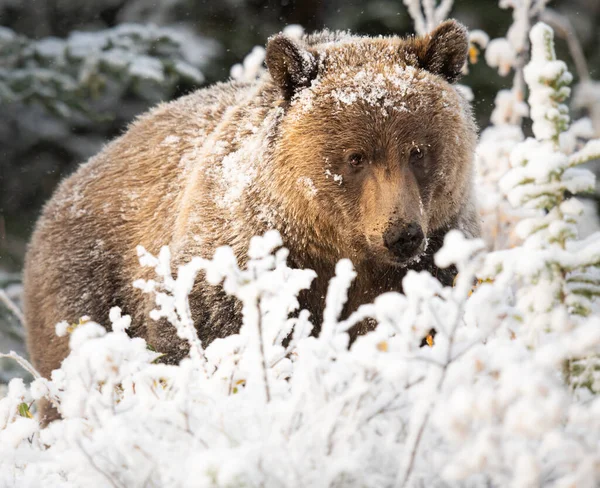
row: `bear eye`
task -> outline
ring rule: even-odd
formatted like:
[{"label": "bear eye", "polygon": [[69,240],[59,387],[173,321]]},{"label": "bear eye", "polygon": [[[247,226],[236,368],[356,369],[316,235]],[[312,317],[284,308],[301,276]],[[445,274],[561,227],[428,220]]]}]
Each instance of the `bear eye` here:
[{"label": "bear eye", "polygon": [[351,153],[348,157],[348,163],[351,167],[356,168],[363,166],[365,159],[363,154],[356,152],[355,153]]},{"label": "bear eye", "polygon": [[409,158],[410,164],[417,164],[423,159],[425,152],[424,150],[418,147],[413,147],[410,152],[410,154]]}]

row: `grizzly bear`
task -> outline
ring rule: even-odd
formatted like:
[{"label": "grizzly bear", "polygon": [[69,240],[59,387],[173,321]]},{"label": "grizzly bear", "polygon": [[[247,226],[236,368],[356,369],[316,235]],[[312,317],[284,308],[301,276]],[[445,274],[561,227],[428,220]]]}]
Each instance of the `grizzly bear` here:
[{"label": "grizzly bear", "polygon": [[[472,183],[476,130],[469,105],[453,85],[460,76],[469,49],[466,28],[454,21],[446,21],[424,37],[364,37],[326,31],[294,40],[280,34],[268,40],[265,71],[256,81],[219,83],[157,107],[136,120],[125,133],[63,181],[42,213],[29,246],[24,275],[26,324],[30,357],[42,375],[49,376],[68,353],[67,340],[54,334],[57,321],[75,322],[83,315],[107,325],[109,308],[117,306],[132,317],[131,335],[143,337],[172,363],[180,360],[188,351],[171,325],[147,318],[153,300],[132,286],[133,280],[152,276],[139,266],[135,247],[141,245],[154,254],[169,244],[175,267],[194,256],[211,257],[218,246],[229,245],[243,264],[251,236],[278,229],[289,252],[289,266],[314,269],[319,276],[300,298],[301,306],[309,311],[318,334],[327,284],[338,260],[349,257],[358,272],[344,314],[388,290],[402,291],[402,280],[408,269],[429,270],[446,284],[452,284],[452,270],[437,270],[432,259],[448,230],[456,228],[473,237],[479,233]],[[199,279],[189,298],[199,336],[204,344],[236,332],[240,326],[240,306],[233,297]],[[364,332],[368,325],[352,332]]]}]

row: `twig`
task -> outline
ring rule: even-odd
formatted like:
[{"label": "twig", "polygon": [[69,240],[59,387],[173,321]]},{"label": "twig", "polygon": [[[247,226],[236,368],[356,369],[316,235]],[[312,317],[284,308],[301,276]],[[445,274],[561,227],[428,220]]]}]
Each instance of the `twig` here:
[{"label": "twig", "polygon": [[265,388],[266,400],[268,404],[270,401],[270,390],[268,380],[267,367],[265,354],[264,350],[264,346],[262,326],[262,309],[260,301],[258,304],[258,316],[257,323],[259,339],[259,343],[262,365],[263,373],[263,377]]},{"label": "twig", "polygon": [[442,368],[444,367],[444,363],[442,363],[432,358],[427,357],[423,356],[416,355],[412,356],[406,356],[407,361],[419,361],[433,365],[439,367],[437,368]]},{"label": "twig", "polygon": [[[0,359],[6,358],[11,359],[17,362],[21,367],[27,371],[36,379],[40,379],[44,378],[41,375],[30,362],[15,352],[11,350],[8,354],[4,353],[0,353]],[[57,397],[56,397],[49,391],[46,397],[55,408],[60,412],[60,403]]]},{"label": "twig", "polygon": [[6,307],[19,321],[24,328],[25,326],[25,320],[24,316],[22,312],[19,308],[4,290],[0,289],[0,301],[3,302]]},{"label": "twig", "polygon": [[423,382],[425,378],[423,375],[416,380],[410,383],[407,383],[402,390],[398,391],[392,398],[370,415],[366,417],[364,423],[367,423],[375,417],[391,410],[391,407],[396,400],[405,394],[407,390],[414,386]]},{"label": "twig", "polygon": [[430,31],[435,27],[435,0],[422,0],[423,9],[425,16],[427,30]]},{"label": "twig", "polygon": [[35,369],[31,363],[22,357],[14,351],[10,351],[8,354],[4,353],[0,353],[0,359],[5,358],[12,359],[18,363],[21,367],[27,371],[36,379],[41,378],[41,374]]},{"label": "twig", "polygon": [[442,0],[440,4],[436,10],[436,19],[435,19],[437,24],[441,23],[445,19],[446,19],[453,5],[453,0]]},{"label": "twig", "polygon": [[[420,425],[414,442],[410,454],[410,459],[402,480],[402,487],[406,486],[412,474],[417,453],[420,446],[421,440],[430,417],[435,401],[432,400],[428,406],[426,412]],[[443,366],[441,375],[436,386],[436,392],[440,391],[444,381],[449,364]],[[400,471],[398,474],[397,482],[399,481]]]},{"label": "twig", "polygon": [[[441,365],[441,374],[436,387],[436,394],[440,394],[449,366],[467,350],[471,348],[476,342],[471,343],[466,349],[457,354],[453,358],[452,353],[456,332],[462,319],[466,300],[469,296],[464,296],[462,301],[455,302],[458,307],[457,314],[450,331],[448,335],[448,345],[445,363]],[[425,430],[429,422],[431,413],[435,404],[435,400],[430,401],[420,426],[419,427],[410,453],[410,457],[408,465],[403,477],[401,486],[406,486],[411,477],[419,447]],[[474,270],[470,269],[470,280],[475,276]],[[400,473],[399,471],[397,481],[399,481]],[[437,321],[437,315],[434,314]],[[433,311],[432,307],[430,310]]]},{"label": "twig", "polygon": [[453,0],[442,0],[438,6],[436,0],[402,0],[407,8],[409,14],[413,20],[416,34],[420,35],[424,35],[431,31],[448,16],[453,4]]},{"label": "twig", "polygon": [[368,318],[375,318],[376,307],[372,304],[363,304],[354,312],[346,319],[337,323],[336,328],[336,333],[341,333],[346,332],[352,327],[362,321]]},{"label": "twig", "polygon": [[451,362],[454,362],[470,350],[477,344],[481,344],[483,340],[488,338],[501,327],[502,322],[500,320],[485,336],[481,336],[471,342],[467,346],[452,357]]},{"label": "twig", "polygon": [[327,436],[327,448],[326,455],[330,456],[333,450],[333,437],[336,431],[338,426],[339,420],[342,416],[343,411],[349,406],[350,400],[345,400],[347,401],[342,402],[337,414],[331,417],[335,419]]},{"label": "twig", "polygon": [[95,461],[90,454],[86,451],[81,442],[82,441],[77,441],[77,444],[81,451],[87,459],[90,464],[96,471],[107,479],[114,488],[124,487],[125,486],[113,478],[113,476],[103,470],[97,465]]},{"label": "twig", "polygon": [[427,33],[427,31],[424,17],[421,9],[420,0],[403,0],[403,2],[407,8],[409,14],[413,20],[415,29],[415,32],[419,35],[423,35]]}]

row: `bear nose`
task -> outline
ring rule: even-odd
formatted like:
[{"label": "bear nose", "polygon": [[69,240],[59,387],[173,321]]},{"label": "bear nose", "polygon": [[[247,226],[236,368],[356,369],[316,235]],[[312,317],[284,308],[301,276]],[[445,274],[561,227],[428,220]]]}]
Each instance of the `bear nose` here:
[{"label": "bear nose", "polygon": [[414,254],[421,244],[424,238],[424,234],[421,226],[417,223],[414,222],[401,229],[395,231],[389,230],[384,234],[384,242],[386,247],[397,256],[408,258]]}]

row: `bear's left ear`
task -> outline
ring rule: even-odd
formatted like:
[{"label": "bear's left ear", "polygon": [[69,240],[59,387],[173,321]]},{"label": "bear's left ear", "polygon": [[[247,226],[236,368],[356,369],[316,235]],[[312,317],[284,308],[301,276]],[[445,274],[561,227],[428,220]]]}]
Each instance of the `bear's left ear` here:
[{"label": "bear's left ear", "polygon": [[424,69],[430,72],[443,77],[450,83],[456,82],[462,76],[462,69],[466,61],[468,53],[468,33],[466,27],[454,20],[447,20],[439,25],[436,29],[422,38],[416,40],[416,53],[420,66]]},{"label": "bear's left ear", "polygon": [[266,52],[266,63],[268,70],[276,84],[280,89],[285,99],[290,100],[295,93],[301,88],[309,86],[311,82],[317,75],[318,64],[315,56],[308,51],[298,46],[290,39],[282,34],[278,34],[270,39],[267,45]]}]

